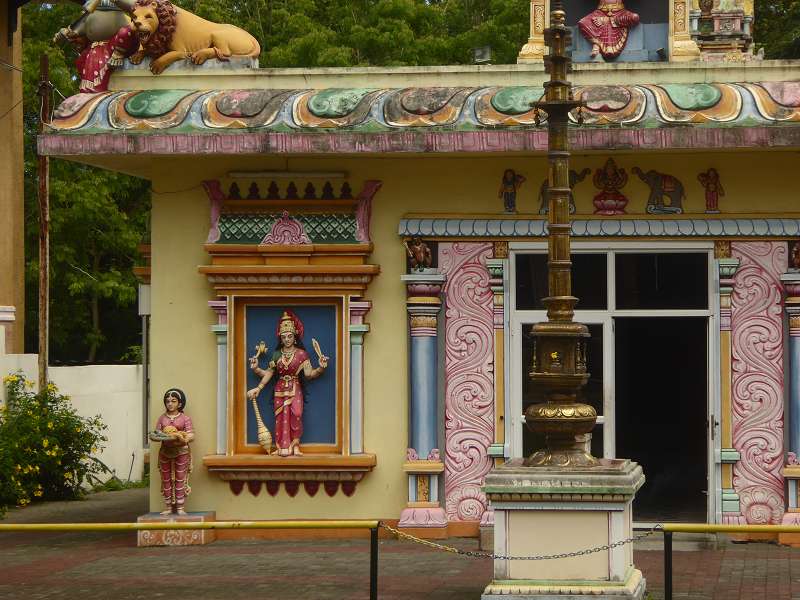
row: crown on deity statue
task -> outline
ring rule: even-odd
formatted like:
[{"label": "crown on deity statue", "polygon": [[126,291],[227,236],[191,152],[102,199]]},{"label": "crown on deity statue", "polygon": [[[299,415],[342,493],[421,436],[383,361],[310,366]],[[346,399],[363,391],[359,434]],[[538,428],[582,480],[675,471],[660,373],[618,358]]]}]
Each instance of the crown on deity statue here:
[{"label": "crown on deity statue", "polygon": [[287,309],[283,313],[278,325],[278,329],[277,333],[279,337],[285,333],[293,333],[297,337],[302,337],[304,328],[302,323],[295,313]]}]

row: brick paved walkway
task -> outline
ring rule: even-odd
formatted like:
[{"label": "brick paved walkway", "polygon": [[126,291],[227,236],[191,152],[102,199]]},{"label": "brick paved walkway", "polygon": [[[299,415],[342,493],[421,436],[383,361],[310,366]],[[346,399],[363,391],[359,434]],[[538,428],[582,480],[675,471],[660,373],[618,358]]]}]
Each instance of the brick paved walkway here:
[{"label": "brick paved walkway", "polygon": [[[324,600],[345,598],[357,600],[368,598],[368,540],[283,542],[269,541],[238,542],[226,541],[203,547],[138,549],[131,533],[61,534],[2,534],[0,541],[0,599],[129,600],[144,598],[173,598],[213,600],[261,600],[281,598]],[[675,598],[703,600],[800,600],[800,551],[769,544],[725,544],[719,550],[675,551]],[[391,540],[380,540],[380,600],[477,600],[492,571],[487,560],[465,558]],[[12,512],[6,522],[99,521],[132,521],[146,510],[146,490],[130,490],[96,495],[86,502],[46,504]],[[644,571],[652,600],[663,599],[662,553],[654,550],[636,550],[636,565]],[[475,540],[457,540],[458,547],[476,549]]]}]

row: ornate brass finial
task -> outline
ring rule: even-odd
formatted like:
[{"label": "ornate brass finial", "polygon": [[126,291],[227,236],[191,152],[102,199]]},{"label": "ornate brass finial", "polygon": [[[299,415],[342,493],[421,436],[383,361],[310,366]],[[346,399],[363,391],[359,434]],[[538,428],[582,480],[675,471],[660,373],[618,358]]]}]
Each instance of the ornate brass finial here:
[{"label": "ornate brass finial", "polygon": [[534,353],[530,374],[539,403],[529,407],[526,412],[526,423],[530,429],[545,436],[546,448],[536,452],[525,460],[526,466],[589,467],[597,465],[598,461],[590,452],[591,432],[595,425],[597,416],[593,407],[577,402],[578,395],[589,379],[586,362],[586,339],[590,336],[585,325],[573,322],[574,308],[578,300],[571,293],[571,268],[569,199],[570,195],[568,121],[570,111],[582,106],[582,102],[574,98],[571,84],[567,78],[571,62],[566,50],[570,42],[570,31],[565,27],[566,15],[561,0],[552,2],[551,25],[545,32],[545,42],[551,51],[545,60],[550,79],[545,85],[545,99],[534,105],[548,115],[549,175],[548,189],[549,223],[548,297],[542,300],[547,309],[548,322],[535,324],[531,332],[534,338]]}]

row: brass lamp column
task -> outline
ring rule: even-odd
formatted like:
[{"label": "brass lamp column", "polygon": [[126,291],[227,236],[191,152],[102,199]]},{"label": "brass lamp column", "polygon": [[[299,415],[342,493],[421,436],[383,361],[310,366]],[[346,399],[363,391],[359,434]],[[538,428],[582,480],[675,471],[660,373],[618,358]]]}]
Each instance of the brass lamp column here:
[{"label": "brass lamp column", "polygon": [[549,259],[548,298],[542,299],[547,309],[548,322],[535,324],[532,330],[534,340],[533,361],[530,374],[539,403],[529,407],[525,414],[527,426],[533,431],[545,435],[546,448],[536,452],[525,460],[525,466],[586,467],[597,465],[598,461],[590,452],[591,432],[598,417],[593,407],[578,402],[578,395],[589,379],[586,364],[588,329],[585,325],[573,322],[574,308],[578,299],[571,294],[570,218],[569,209],[569,159],[568,120],[570,111],[581,106],[581,102],[574,99],[571,83],[567,79],[571,66],[571,60],[566,51],[572,37],[564,22],[566,16],[561,0],[553,0],[549,29],[545,29],[545,43],[551,50],[544,60],[550,79],[545,85],[545,99],[533,105],[547,115],[548,133],[549,186],[548,191],[549,213]]}]

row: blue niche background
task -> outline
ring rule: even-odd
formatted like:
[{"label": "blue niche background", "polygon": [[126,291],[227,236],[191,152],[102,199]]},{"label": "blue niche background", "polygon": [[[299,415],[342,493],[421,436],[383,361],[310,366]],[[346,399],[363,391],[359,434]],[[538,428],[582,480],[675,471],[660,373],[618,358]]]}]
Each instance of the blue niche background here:
[{"label": "blue niche background", "polygon": [[[329,357],[328,369],[317,379],[305,381],[305,403],[303,413],[303,433],[300,443],[336,444],[337,421],[336,408],[336,382],[338,351],[336,340],[337,325],[336,316],[336,307],[332,305],[307,305],[257,306],[251,305],[246,307],[246,357],[254,356],[256,345],[263,340],[268,348],[267,354],[259,357],[259,367],[266,369],[272,353],[280,348],[276,333],[278,322],[285,309],[292,309],[304,325],[303,345],[314,368],[319,367],[318,358],[311,342],[312,337],[317,339],[324,354]],[[274,380],[270,382],[258,396],[258,406],[265,424],[273,435],[275,431],[273,402]],[[247,401],[247,444],[257,444],[257,425],[251,401]],[[249,363],[244,366],[247,370],[247,390],[258,385],[259,379],[249,368]]]}]

